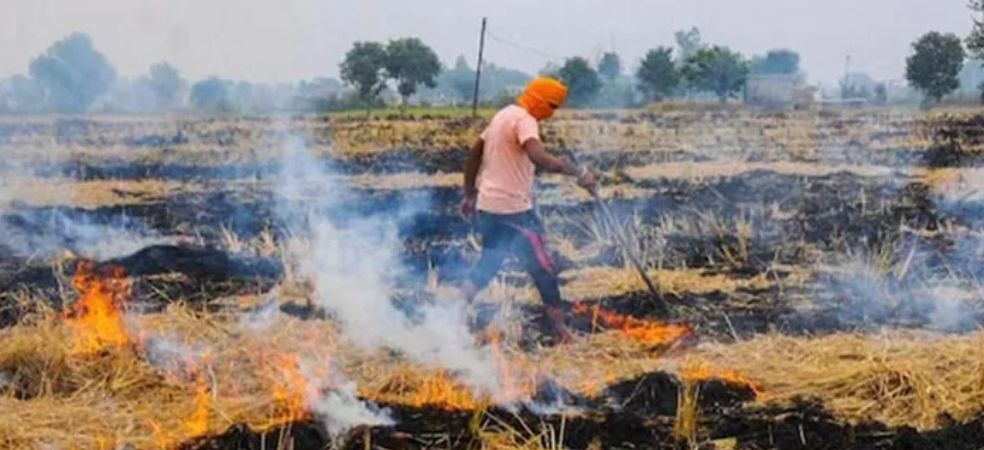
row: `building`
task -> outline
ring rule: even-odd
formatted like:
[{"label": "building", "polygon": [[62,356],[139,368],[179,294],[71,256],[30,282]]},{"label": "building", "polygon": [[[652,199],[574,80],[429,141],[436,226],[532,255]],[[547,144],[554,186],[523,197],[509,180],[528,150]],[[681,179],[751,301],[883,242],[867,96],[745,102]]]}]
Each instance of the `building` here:
[{"label": "building", "polygon": [[816,89],[806,85],[802,74],[750,74],[746,82],[745,93],[745,104],[775,108],[785,108],[789,107],[798,108],[806,107],[813,103]]}]

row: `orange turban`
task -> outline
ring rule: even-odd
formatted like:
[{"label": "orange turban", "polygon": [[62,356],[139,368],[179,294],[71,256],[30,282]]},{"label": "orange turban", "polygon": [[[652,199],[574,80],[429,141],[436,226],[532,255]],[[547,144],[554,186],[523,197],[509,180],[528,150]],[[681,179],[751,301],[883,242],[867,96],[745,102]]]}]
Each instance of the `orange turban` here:
[{"label": "orange turban", "polygon": [[550,118],[559,107],[565,102],[567,94],[567,88],[564,84],[557,80],[549,77],[536,77],[527,86],[524,91],[517,99],[517,104],[522,107],[538,120],[544,120]]}]

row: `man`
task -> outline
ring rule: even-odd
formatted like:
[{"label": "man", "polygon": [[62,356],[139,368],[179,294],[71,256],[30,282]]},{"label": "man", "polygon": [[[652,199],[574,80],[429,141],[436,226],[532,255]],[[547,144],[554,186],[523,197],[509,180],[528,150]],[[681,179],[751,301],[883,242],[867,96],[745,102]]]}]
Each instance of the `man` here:
[{"label": "man", "polygon": [[569,341],[570,336],[565,327],[563,304],[553,263],[545,248],[542,226],[533,209],[533,187],[535,168],[552,173],[561,173],[577,178],[578,185],[592,192],[595,187],[595,178],[591,172],[552,155],[546,151],[539,135],[539,122],[550,118],[566,99],[567,87],[553,78],[540,77],[531,81],[515,103],[499,111],[471,148],[464,175],[464,196],[461,206],[461,215],[468,220],[477,213],[478,229],[483,241],[482,255],[462,288],[469,303],[475,296],[496,274],[505,258],[511,254],[519,258],[536,285],[555,339],[559,342]]}]

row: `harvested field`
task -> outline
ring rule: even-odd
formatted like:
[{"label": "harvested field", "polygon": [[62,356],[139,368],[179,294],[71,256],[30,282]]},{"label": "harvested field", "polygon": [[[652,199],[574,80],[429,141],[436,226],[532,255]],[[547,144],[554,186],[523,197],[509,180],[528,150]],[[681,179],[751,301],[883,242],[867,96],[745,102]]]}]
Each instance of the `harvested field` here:
[{"label": "harvested field", "polygon": [[[558,343],[540,333],[545,315],[531,282],[513,263],[469,306],[458,289],[479,246],[472,225],[457,216],[463,158],[483,120],[429,117],[366,120],[328,116],[231,118],[95,117],[88,118],[0,117],[0,345],[0,448],[290,448],[677,449],[978,449],[984,436],[984,299],[980,293],[984,199],[979,192],[979,116],[882,109],[765,112],[723,107],[565,113],[545,126],[547,148],[576,155],[599,171],[606,210],[564,178],[544,175],[537,184],[538,204],[561,277],[574,342]],[[658,289],[651,293],[629,256],[637,256]]]}]

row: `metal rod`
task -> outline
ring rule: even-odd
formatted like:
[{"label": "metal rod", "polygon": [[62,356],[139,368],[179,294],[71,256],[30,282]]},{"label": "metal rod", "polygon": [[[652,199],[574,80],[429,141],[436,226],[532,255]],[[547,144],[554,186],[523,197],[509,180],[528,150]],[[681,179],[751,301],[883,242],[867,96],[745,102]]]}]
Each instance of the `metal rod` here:
[{"label": "metal rod", "polygon": [[[646,271],[639,258],[625,240],[621,232],[617,230],[613,230],[613,234],[618,244],[621,248],[623,252],[630,260],[643,280],[651,294],[653,301],[663,313],[669,314],[671,310],[667,302],[662,298],[656,285]],[[591,193],[596,203],[600,208],[605,216],[605,218],[613,228],[617,227],[617,223],[613,214],[606,204],[601,198],[597,191],[592,191]]]}]

